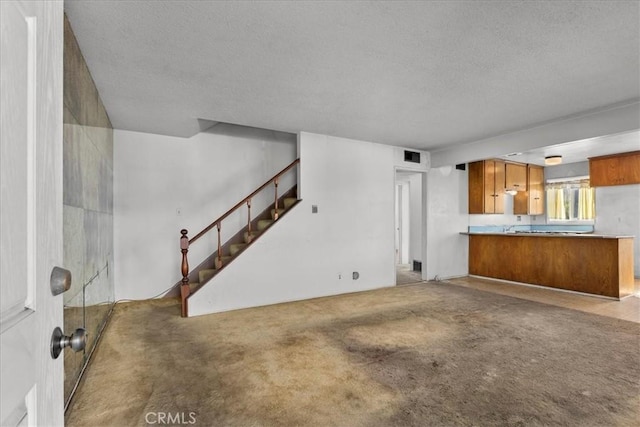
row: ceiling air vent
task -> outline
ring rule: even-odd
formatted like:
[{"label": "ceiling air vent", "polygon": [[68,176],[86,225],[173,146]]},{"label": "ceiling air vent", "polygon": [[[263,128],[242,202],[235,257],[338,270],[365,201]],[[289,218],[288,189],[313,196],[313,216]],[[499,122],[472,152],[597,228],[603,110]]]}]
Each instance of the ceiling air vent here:
[{"label": "ceiling air vent", "polygon": [[404,152],[404,160],[408,162],[419,163],[420,163],[420,153],[418,152],[414,152],[406,150]]}]

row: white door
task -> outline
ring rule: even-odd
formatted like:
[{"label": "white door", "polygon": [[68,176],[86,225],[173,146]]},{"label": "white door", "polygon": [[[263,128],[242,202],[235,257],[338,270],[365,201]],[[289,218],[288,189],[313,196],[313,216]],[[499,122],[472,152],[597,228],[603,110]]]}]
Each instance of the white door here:
[{"label": "white door", "polygon": [[37,425],[63,425],[63,358],[53,359],[50,354],[51,331],[62,324],[62,295],[53,296],[50,289],[50,278],[53,267],[62,264],[62,93],[63,5],[61,1],[1,1],[0,8],[0,290],[0,426]]}]

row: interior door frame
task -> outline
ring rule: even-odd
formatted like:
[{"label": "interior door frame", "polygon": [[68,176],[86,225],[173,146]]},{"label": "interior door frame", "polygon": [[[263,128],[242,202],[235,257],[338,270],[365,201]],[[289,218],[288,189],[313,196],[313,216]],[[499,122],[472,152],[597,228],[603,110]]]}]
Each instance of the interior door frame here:
[{"label": "interior door frame", "polygon": [[[395,213],[397,201],[395,194],[397,191],[397,180],[398,172],[404,172],[412,174],[419,174],[421,178],[420,204],[421,210],[420,224],[421,224],[420,242],[421,254],[420,261],[422,264],[422,269],[421,274],[422,280],[427,280],[426,274],[427,256],[427,208],[426,204],[427,200],[427,183],[428,171],[423,169],[414,169],[406,167],[396,166],[395,165],[393,177],[394,183],[393,189],[394,193],[394,213],[393,228],[395,233],[396,226]],[[396,261],[395,242],[393,251],[394,259],[394,270],[396,265]],[[395,278],[395,273],[394,276],[394,285],[396,285]],[[409,263],[412,264],[412,259],[409,259]],[[410,239],[416,237],[410,235]]]}]

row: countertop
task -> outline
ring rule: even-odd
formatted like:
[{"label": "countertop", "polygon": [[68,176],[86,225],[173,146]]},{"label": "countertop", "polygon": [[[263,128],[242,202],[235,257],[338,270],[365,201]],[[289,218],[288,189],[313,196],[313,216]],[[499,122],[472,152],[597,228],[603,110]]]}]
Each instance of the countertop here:
[{"label": "countertop", "polygon": [[588,238],[611,239],[619,239],[634,238],[634,236],[624,235],[610,235],[591,233],[561,232],[522,232],[459,232],[463,235],[483,235],[504,236],[515,237],[513,236],[538,237],[550,237],[573,238]]}]

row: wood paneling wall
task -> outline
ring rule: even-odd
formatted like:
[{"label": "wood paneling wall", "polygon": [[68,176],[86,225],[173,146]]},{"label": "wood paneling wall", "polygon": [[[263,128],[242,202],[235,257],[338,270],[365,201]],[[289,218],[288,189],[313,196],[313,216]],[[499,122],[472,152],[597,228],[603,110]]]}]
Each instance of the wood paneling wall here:
[{"label": "wood paneling wall", "polygon": [[469,235],[469,274],[557,288],[619,298],[632,294],[634,285],[633,266],[633,238],[597,238],[574,236],[527,236]]}]

